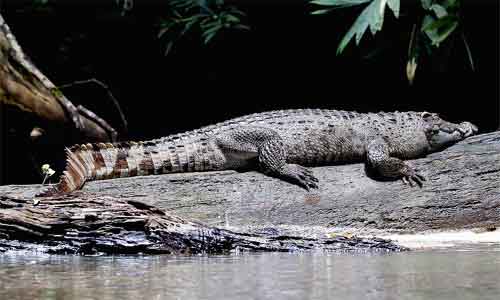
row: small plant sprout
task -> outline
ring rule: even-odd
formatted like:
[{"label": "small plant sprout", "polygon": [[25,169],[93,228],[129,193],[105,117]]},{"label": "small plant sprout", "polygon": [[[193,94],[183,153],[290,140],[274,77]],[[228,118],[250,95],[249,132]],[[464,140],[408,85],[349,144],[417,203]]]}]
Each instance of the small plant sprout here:
[{"label": "small plant sprout", "polygon": [[42,172],[45,176],[43,180],[42,184],[46,184],[45,183],[47,179],[55,174],[55,171],[52,169],[51,169],[49,164],[43,164],[41,168]]},{"label": "small plant sprout", "polygon": [[[45,184],[45,183],[47,179],[55,174],[55,170],[51,169],[49,164],[43,164],[41,168],[43,174],[45,175],[43,181],[42,180],[42,185]],[[33,201],[33,205],[35,205],[35,206],[39,204],[40,200],[36,198],[34,198]]]}]

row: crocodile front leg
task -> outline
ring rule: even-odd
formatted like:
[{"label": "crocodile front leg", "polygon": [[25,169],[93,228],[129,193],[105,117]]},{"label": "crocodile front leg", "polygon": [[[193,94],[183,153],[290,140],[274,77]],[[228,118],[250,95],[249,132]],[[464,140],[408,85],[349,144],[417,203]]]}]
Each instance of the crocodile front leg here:
[{"label": "crocodile front leg", "polygon": [[216,142],[226,159],[227,169],[235,169],[248,167],[252,161],[256,161],[260,171],[267,175],[272,176],[304,188],[309,191],[312,188],[317,188],[318,179],[314,176],[312,171],[300,165],[287,163],[287,150],[280,135],[274,130],[267,128],[255,126],[246,126],[230,130],[217,136]]},{"label": "crocodile front leg", "polygon": [[413,181],[421,187],[423,185],[422,181],[426,179],[401,159],[390,156],[390,147],[386,141],[381,138],[377,138],[369,143],[367,147],[367,161],[368,165],[377,171],[380,176],[391,179],[401,179],[406,184],[413,186]]}]

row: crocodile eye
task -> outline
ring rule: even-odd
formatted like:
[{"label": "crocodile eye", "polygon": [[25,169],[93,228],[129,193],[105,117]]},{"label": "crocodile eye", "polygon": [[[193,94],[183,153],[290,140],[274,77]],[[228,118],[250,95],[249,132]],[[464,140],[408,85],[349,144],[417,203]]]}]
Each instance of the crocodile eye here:
[{"label": "crocodile eye", "polygon": [[428,112],[425,111],[421,113],[421,117],[425,119],[433,116],[432,115],[432,114]]}]

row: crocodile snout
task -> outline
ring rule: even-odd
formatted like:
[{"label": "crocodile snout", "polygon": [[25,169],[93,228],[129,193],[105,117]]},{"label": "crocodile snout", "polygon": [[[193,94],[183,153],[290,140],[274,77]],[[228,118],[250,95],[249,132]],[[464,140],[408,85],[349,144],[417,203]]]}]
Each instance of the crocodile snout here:
[{"label": "crocodile snout", "polygon": [[475,125],[469,122],[462,122],[457,128],[464,138],[471,136],[477,133],[478,131],[478,127]]}]

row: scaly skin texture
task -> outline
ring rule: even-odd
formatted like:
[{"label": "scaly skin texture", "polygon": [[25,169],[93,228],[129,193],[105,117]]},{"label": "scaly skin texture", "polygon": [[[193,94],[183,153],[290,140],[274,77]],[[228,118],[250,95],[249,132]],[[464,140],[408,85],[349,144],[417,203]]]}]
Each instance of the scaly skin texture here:
[{"label": "scaly skin texture", "polygon": [[42,195],[65,193],[81,188],[86,181],[143,175],[235,169],[256,170],[308,189],[318,187],[318,181],[307,167],[343,163],[367,162],[367,166],[383,177],[393,179],[402,179],[404,183],[422,185],[424,178],[402,160],[415,158],[443,149],[477,132],[477,127],[468,122],[456,124],[442,120],[437,114],[425,112],[360,113],[343,111],[312,109],[274,111],[248,115],[192,131],[143,142],[127,142],[111,144],[95,144],[77,145],[68,150],[68,166],[56,188]]}]

